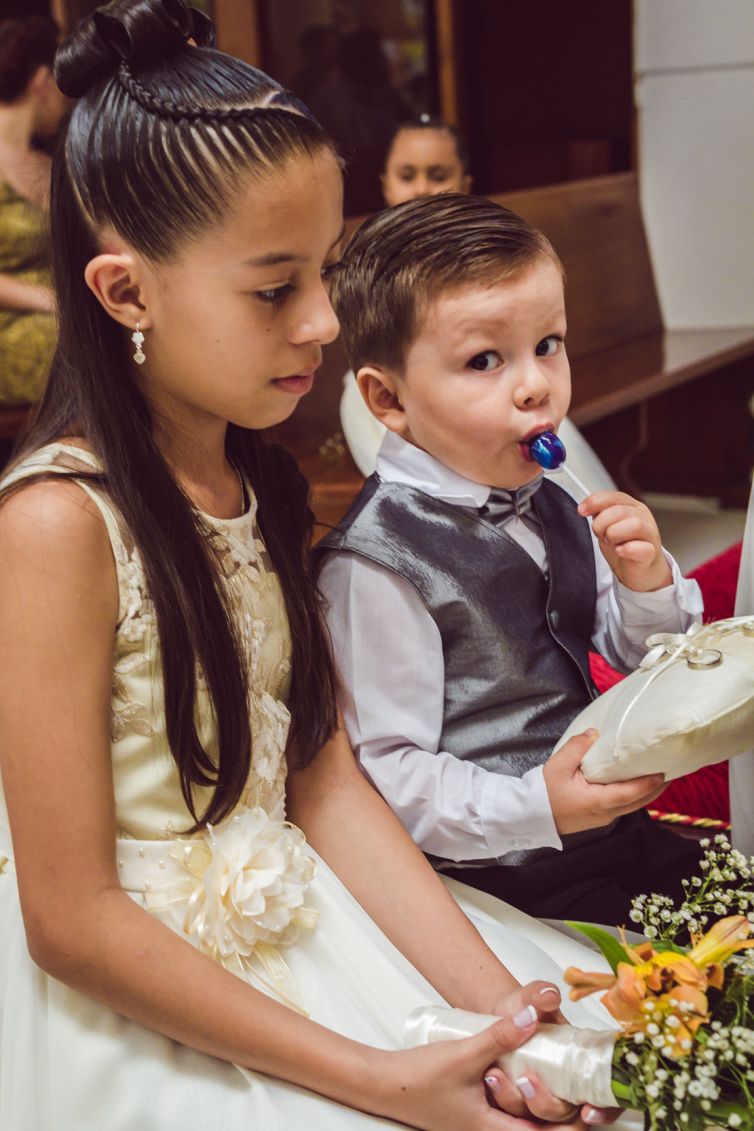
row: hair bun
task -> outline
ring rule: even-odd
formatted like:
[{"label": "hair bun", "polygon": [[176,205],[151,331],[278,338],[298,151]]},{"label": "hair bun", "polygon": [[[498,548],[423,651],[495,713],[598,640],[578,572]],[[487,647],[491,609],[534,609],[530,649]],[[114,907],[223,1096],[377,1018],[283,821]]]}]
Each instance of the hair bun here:
[{"label": "hair bun", "polygon": [[113,74],[121,63],[125,62],[130,70],[137,71],[171,56],[184,48],[190,38],[199,46],[214,45],[214,28],[207,16],[189,6],[182,0],[113,0],[79,22],[70,37],[57,51],[54,69],[55,77],[62,92],[72,97],[81,97],[91,86]]}]

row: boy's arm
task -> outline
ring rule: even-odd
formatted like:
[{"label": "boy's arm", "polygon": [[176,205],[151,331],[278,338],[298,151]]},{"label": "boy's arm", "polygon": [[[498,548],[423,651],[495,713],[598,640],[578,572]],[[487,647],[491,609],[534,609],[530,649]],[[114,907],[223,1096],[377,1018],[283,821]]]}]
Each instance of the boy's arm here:
[{"label": "boy's arm", "polygon": [[354,553],[333,553],[325,560],[320,580],[340,683],[340,699],[349,738],[365,773],[424,851],[455,861],[495,858],[511,850],[560,845],[541,766],[530,771],[521,779],[491,772],[439,749],[443,715],[444,663],[440,633],[421,599],[410,584],[387,569]]},{"label": "boy's arm", "polygon": [[667,586],[653,591],[645,592],[629,589],[615,576],[600,547],[599,542],[592,529],[597,581],[597,598],[592,645],[614,668],[626,672],[636,668],[646,652],[646,638],[653,633],[684,633],[694,622],[702,620],[703,602],[701,592],[696,581],[684,577],[672,556],[662,549],[672,580]]}]

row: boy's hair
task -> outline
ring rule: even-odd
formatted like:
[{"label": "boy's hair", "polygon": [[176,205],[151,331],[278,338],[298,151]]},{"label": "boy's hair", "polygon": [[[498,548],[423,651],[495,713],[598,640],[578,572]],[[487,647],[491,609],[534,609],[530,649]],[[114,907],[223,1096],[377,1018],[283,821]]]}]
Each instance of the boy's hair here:
[{"label": "boy's hair", "polygon": [[401,372],[409,348],[418,335],[428,304],[442,293],[472,283],[493,283],[513,276],[544,256],[563,269],[547,237],[518,216],[490,200],[463,194],[445,193],[405,202],[366,221],[350,240],[332,282],[332,301],[342,327],[343,340],[350,363],[356,372],[365,364],[378,364]]},{"label": "boy's hair", "polygon": [[[56,54],[54,72],[62,92],[79,99],[53,164],[50,218],[59,326],[58,344],[47,387],[21,455],[63,436],[84,436],[103,463],[102,485],[119,510],[143,560],[161,644],[167,738],[179,772],[183,795],[197,826],[220,821],[231,812],[247,786],[253,756],[247,662],[208,530],[176,481],[155,440],[150,406],[132,376],[127,332],[108,315],[84,283],[85,266],[100,251],[99,232],[110,226],[151,262],[165,262],[223,220],[244,177],[261,179],[276,172],[292,159],[334,152],[332,143],[303,105],[266,74],[213,48],[214,30],[209,19],[180,0],[114,0],[83,19]],[[230,424],[226,436],[227,455],[248,475],[258,500],[260,529],[285,596],[292,641],[291,726],[288,759],[293,766],[305,765],[332,734],[337,722],[334,673],[307,554],[312,522],[305,482],[292,457],[254,431]],[[215,748],[204,748],[195,717],[199,671],[204,676],[216,724]],[[197,813],[193,793],[198,786],[213,789],[207,808]]]},{"label": "boy's hair", "polygon": [[409,130],[428,130],[444,132],[450,135],[454,143],[464,174],[469,173],[469,162],[468,149],[464,137],[455,126],[438,117],[433,117],[426,113],[422,113],[417,117],[402,121],[393,132],[386,146],[384,164],[386,166],[396,139],[401,132]]}]

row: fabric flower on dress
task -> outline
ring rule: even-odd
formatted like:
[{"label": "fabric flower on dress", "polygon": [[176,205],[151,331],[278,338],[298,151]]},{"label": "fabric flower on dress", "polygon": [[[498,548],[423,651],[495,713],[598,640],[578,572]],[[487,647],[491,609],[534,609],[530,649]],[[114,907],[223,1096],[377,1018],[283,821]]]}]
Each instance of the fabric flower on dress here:
[{"label": "fabric flower on dress", "polygon": [[261,807],[237,813],[221,830],[210,826],[199,836],[179,845],[177,851],[189,875],[183,930],[195,938],[201,950],[221,962],[250,956],[261,942],[286,947],[294,942],[302,928],[312,929],[318,913],[304,906],[305,893],[315,873],[316,864],[308,852],[303,833],[286,822],[272,820]]}]

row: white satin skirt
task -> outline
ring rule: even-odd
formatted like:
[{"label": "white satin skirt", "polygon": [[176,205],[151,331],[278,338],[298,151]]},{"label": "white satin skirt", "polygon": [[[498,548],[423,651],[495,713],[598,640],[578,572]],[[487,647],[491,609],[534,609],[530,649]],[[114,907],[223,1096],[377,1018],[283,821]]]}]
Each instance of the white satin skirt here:
[{"label": "white satin skirt", "polygon": [[[44,974],[29,958],[12,864],[0,872],[0,1131],[203,1131],[216,1126],[228,1131],[361,1131],[398,1125],[345,1108],[300,1088],[209,1057],[148,1030]],[[386,1049],[402,1047],[406,1020],[416,1007],[443,1004],[441,998],[381,933],[321,859],[306,902],[320,913],[317,928],[285,951],[285,959],[304,1005],[313,1019],[355,1040]],[[484,894],[450,881],[448,886],[491,947],[519,980],[548,979],[562,986],[562,970],[571,963],[590,970],[606,968],[595,952]],[[613,1024],[597,1001],[564,1006],[574,1025],[605,1029]],[[631,1116],[623,1116],[619,1126],[634,1126]]]}]

